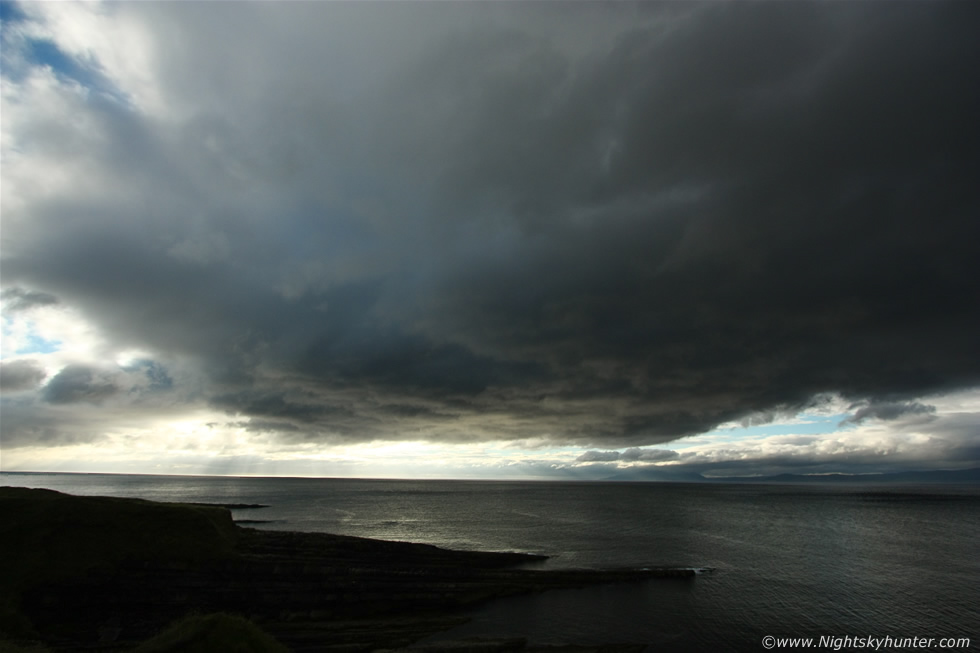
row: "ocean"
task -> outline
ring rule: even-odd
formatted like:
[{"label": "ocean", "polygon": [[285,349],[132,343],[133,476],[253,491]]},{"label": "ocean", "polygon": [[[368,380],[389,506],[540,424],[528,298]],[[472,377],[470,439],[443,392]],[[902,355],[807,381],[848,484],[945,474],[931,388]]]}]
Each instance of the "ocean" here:
[{"label": "ocean", "polygon": [[[933,651],[944,638],[970,638],[974,650],[980,646],[980,486],[921,485],[786,485],[329,479],[0,473],[0,485],[43,487],[76,494],[137,497],[162,501],[268,504],[268,508],[233,510],[234,517],[256,528],[323,532],[425,543],[460,549],[531,552],[550,556],[541,568],[586,568],[672,566],[712,569],[691,579],[665,579],[550,592],[493,602],[474,610],[471,622],[433,638],[452,639],[474,636],[521,636],[536,644],[623,642],[649,645],[649,650],[764,650],[764,637],[825,639],[823,648],[854,648],[858,638],[933,638]],[[967,650],[959,641],[951,650]]]}]

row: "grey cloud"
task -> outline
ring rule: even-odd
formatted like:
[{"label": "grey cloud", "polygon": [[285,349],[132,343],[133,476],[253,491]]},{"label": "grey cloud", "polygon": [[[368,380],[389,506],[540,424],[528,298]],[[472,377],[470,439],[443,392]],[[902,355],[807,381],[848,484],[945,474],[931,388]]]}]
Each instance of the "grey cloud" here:
[{"label": "grey cloud", "polygon": [[631,448],[623,452],[620,459],[626,461],[658,462],[677,459],[679,455],[677,452],[669,450],[648,450],[636,448]]},{"label": "grey cloud", "polygon": [[[230,414],[278,424],[284,439],[543,439],[603,448],[658,444],[736,420],[799,410],[834,392],[854,401],[911,402],[927,394],[980,385],[980,333],[977,200],[980,98],[971,65],[980,55],[973,29],[980,9],[972,3],[938,2],[895,5],[783,3],[670,5],[462,3],[453,5],[313,3],[235,6],[217,3],[112,5],[148,30],[160,56],[153,77],[178,120],[155,122],[116,102],[80,106],[94,125],[90,141],[51,138],[40,144],[70,163],[84,153],[112,187],[29,198],[31,219],[5,224],[4,282],[59,297],[101,328],[109,339],[196,361],[204,400]],[[115,392],[113,384],[75,371],[48,384],[49,401],[95,401]],[[49,119],[39,114],[31,132],[44,140]]]},{"label": "grey cloud", "polygon": [[[186,371],[159,362],[142,359],[125,366],[71,363],[45,381],[44,371],[31,360],[4,361],[0,366],[0,378],[4,382],[0,408],[3,448],[63,446],[98,441],[109,431],[118,432],[141,427],[145,422],[173,419],[175,406],[182,415],[186,408],[201,409],[200,402],[188,388],[179,386],[187,378]],[[20,383],[16,389],[7,390],[7,381]]]},{"label": "grey cloud", "polygon": [[610,462],[615,461],[638,462],[659,462],[678,459],[681,455],[674,450],[630,448],[622,452],[614,451],[597,451],[593,450],[585,452],[577,458],[575,462]]},{"label": "grey cloud", "polygon": [[580,455],[576,460],[578,462],[608,462],[620,460],[620,452],[616,451],[602,451],[590,450]]},{"label": "grey cloud", "polygon": [[247,421],[236,423],[235,425],[248,431],[264,433],[294,432],[298,430],[297,426],[290,422],[286,421],[255,419],[251,419]]},{"label": "grey cloud", "polygon": [[18,287],[12,287],[3,290],[0,294],[0,298],[5,304],[5,309],[12,312],[22,311],[28,309],[41,306],[48,306],[57,305],[59,302],[58,298],[51,294],[32,290],[28,290]]},{"label": "grey cloud", "polygon": [[43,390],[43,397],[45,401],[54,404],[70,404],[83,402],[97,404],[120,392],[120,388],[115,382],[112,375],[102,370],[79,364],[74,364],[65,367],[47,382]]},{"label": "grey cloud", "polygon": [[843,421],[842,424],[859,424],[869,419],[894,420],[907,415],[932,415],[936,413],[936,407],[929,405],[925,405],[915,401],[908,402],[877,402],[862,406],[850,417]]},{"label": "grey cloud", "polygon": [[97,441],[102,437],[105,429],[112,426],[112,421],[85,409],[90,408],[97,410],[98,406],[86,403],[73,405],[74,408],[82,408],[70,414],[50,410],[34,397],[24,394],[0,397],[0,414],[2,414],[2,445],[5,450],[22,447],[55,447]]},{"label": "grey cloud", "polygon": [[46,372],[40,367],[36,361],[28,360],[0,361],[0,390],[14,392],[33,389],[37,387],[46,376]]}]

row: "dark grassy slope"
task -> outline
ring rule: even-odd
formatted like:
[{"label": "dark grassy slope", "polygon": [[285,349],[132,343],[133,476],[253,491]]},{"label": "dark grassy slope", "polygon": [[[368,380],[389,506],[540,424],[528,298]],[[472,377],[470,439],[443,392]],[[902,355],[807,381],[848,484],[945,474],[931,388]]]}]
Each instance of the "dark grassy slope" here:
[{"label": "dark grassy slope", "polygon": [[489,598],[544,589],[663,576],[688,577],[691,570],[532,571],[513,568],[537,557],[520,554],[450,551],[431,546],[324,534],[262,531],[235,526],[227,509],[195,505],[163,504],[143,500],[72,496],[46,490],[0,487],[0,537],[5,545],[0,561],[0,597],[3,601],[2,628],[12,637],[37,637],[53,648],[76,649],[92,646],[123,649],[148,638],[172,621],[190,613],[228,612],[244,615],[292,649],[300,651],[339,647],[351,651],[403,646],[460,620],[458,609]]}]

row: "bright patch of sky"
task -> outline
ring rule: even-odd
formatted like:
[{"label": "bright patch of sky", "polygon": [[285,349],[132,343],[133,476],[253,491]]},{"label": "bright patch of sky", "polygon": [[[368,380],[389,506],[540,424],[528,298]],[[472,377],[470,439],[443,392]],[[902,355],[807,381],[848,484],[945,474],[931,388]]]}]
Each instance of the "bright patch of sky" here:
[{"label": "bright patch of sky", "polygon": [[55,340],[47,340],[32,333],[27,336],[28,341],[26,346],[18,350],[16,354],[33,354],[37,353],[44,354],[52,353],[58,351],[61,343]]},{"label": "bright patch of sky", "polygon": [[[108,25],[106,13],[100,9],[73,6],[69,3],[56,3],[62,7],[47,7],[45,3],[29,3],[18,5],[2,1],[0,12],[5,46],[3,56],[5,78],[12,82],[21,82],[40,71],[49,71],[59,82],[67,87],[74,86],[86,92],[95,92],[91,97],[107,98],[127,105],[129,99],[118,83],[118,68],[126,69],[134,64],[105,58],[105,53],[114,50],[113,39],[104,29]],[[92,34],[103,33],[102,44],[92,39]],[[115,34],[117,38],[125,35]]]},{"label": "bright patch of sky", "polygon": [[94,328],[72,310],[59,306],[44,306],[21,311],[12,311],[4,315],[0,327],[0,359],[6,360],[21,356],[42,355],[55,368],[61,367],[69,359],[92,359],[97,357],[97,351],[105,344]]},{"label": "bright patch of sky", "polygon": [[793,419],[761,425],[743,426],[730,425],[721,427],[701,435],[683,439],[670,443],[669,448],[678,451],[710,444],[734,443],[747,438],[782,435],[806,435],[829,434],[853,429],[853,425],[841,424],[852,414],[843,412],[828,415],[820,414],[802,413]]}]

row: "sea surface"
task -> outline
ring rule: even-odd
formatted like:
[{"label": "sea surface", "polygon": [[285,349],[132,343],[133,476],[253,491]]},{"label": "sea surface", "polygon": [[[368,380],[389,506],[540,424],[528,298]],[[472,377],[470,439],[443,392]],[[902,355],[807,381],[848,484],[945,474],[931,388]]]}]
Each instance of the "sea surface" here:
[{"label": "sea surface", "polygon": [[521,636],[540,644],[622,642],[648,644],[651,650],[763,650],[763,637],[819,637],[970,638],[973,650],[980,649],[980,486],[921,485],[780,485],[643,483],[442,481],[0,473],[0,485],[43,487],[77,494],[137,497],[162,501],[268,504],[267,508],[234,510],[233,517],[257,528],[323,532],[434,544],[448,548],[530,552],[551,556],[541,568],[587,568],[672,566],[714,569],[690,579],[664,579],[551,592],[493,602],[474,611],[471,622],[436,637]]}]

